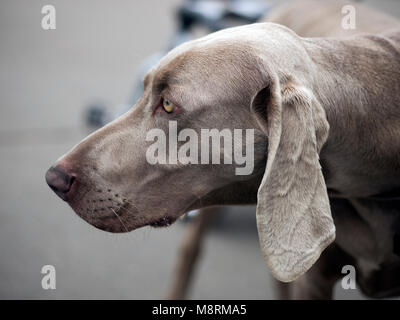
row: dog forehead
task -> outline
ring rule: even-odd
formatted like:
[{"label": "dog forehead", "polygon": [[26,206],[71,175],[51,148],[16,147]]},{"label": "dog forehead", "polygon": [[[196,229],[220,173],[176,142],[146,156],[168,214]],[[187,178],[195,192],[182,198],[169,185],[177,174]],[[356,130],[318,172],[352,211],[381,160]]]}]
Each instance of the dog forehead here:
[{"label": "dog forehead", "polygon": [[184,43],[170,51],[159,63],[154,69],[156,75],[161,78],[174,73],[191,70],[200,73],[218,70],[222,72],[224,67],[235,65],[234,69],[228,71],[234,71],[242,67],[246,67],[255,62],[254,58],[258,56],[265,56],[269,52],[273,57],[275,52],[277,53],[275,58],[279,60],[295,45],[293,39],[296,35],[290,30],[277,24],[271,23],[257,23],[255,24],[225,29],[208,35],[204,37]]},{"label": "dog forehead", "polygon": [[154,78],[155,82],[172,82],[182,80],[186,82],[191,82],[196,80],[212,82],[217,77],[219,82],[221,76],[233,76],[237,73],[242,73],[241,69],[248,69],[254,67],[254,56],[250,47],[245,41],[235,41],[232,39],[226,39],[216,38],[211,41],[192,42],[171,51],[168,55],[161,60],[159,64],[154,70]]},{"label": "dog forehead", "polygon": [[[175,87],[182,95],[195,92],[199,95],[209,96],[208,101],[217,99],[222,100],[224,96],[242,98],[254,94],[250,88],[259,88],[265,80],[264,64],[267,60],[269,65],[276,66],[278,61],[285,60],[282,54],[272,50],[279,38],[291,37],[284,28],[275,24],[261,23],[251,25],[226,29],[183,44],[172,50],[154,67],[147,78],[152,81],[152,88],[156,88],[159,93],[166,87]],[[279,42],[279,51],[287,51]]]},{"label": "dog forehead", "polygon": [[262,33],[265,34],[265,27],[267,29],[276,27],[277,25],[272,26],[268,23],[256,24],[225,29],[217,32],[215,32],[201,38],[184,43],[170,51],[159,63],[159,69],[172,65],[177,62],[181,62],[184,60],[195,60],[200,57],[204,57],[204,53],[207,52],[210,58],[218,51],[227,50],[223,53],[227,56],[234,55],[235,50],[259,39]]}]

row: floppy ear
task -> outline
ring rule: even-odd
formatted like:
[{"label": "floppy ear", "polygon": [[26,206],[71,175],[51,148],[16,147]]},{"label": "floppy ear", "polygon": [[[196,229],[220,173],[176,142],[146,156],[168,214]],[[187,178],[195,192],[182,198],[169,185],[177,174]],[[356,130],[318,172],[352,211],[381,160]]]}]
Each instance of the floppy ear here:
[{"label": "floppy ear", "polygon": [[266,169],[258,191],[257,218],[257,223],[260,245],[267,264],[273,275],[279,280],[286,282],[293,281],[308,270],[316,262],[322,251],[335,239],[335,227],[332,220],[327,192],[319,161],[319,152],[327,138],[329,127],[324,110],[309,89],[292,83],[287,84],[281,89],[278,83],[261,90],[252,101],[252,109],[256,116],[257,120],[268,137],[268,155]]}]

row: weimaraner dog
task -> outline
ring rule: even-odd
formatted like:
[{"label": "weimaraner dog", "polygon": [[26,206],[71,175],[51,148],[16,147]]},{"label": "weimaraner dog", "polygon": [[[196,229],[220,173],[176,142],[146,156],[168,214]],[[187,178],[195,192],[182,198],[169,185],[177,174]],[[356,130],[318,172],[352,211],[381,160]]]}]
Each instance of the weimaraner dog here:
[{"label": "weimaraner dog", "polygon": [[[395,29],[376,35],[365,34],[343,39],[302,38],[286,27],[272,23],[261,23],[224,30],[185,44],[171,51],[144,79],[145,93],[131,111],[88,137],[58,161],[46,174],[47,184],[83,218],[97,228],[112,232],[126,232],[148,225],[156,227],[168,226],[188,210],[218,205],[257,203],[257,224],[261,248],[267,265],[274,276],[285,283],[298,279],[290,297],[324,298],[329,296],[344,264],[356,265],[358,280],[365,293],[377,297],[393,296],[400,292],[399,220],[400,160],[400,31]],[[176,123],[178,131],[189,128],[201,135],[201,129],[254,130],[254,168],[249,175],[236,175],[237,164],[151,163],[146,156],[151,145],[146,134],[153,129],[165,132],[169,138],[171,122]],[[236,140],[245,151],[248,147],[244,141]],[[226,154],[220,148],[221,158]]]},{"label": "weimaraner dog", "polygon": [[[273,9],[263,20],[267,22],[275,22],[286,26],[295,31],[299,35],[305,37],[346,37],[361,33],[379,33],[389,29],[396,28],[400,23],[394,18],[355,2],[335,0],[298,0],[288,2]],[[215,216],[219,214],[221,210],[217,207],[201,209],[198,216],[189,224],[180,248],[173,279],[167,295],[167,299],[181,299],[185,297],[192,279],[197,260],[202,249],[202,243],[207,231]],[[332,288],[337,278],[338,262],[334,263],[332,272],[328,269],[333,260],[340,260],[340,256],[336,256],[325,252],[310,272],[316,273],[325,272],[336,273],[334,278],[318,276],[318,280],[315,285],[303,279],[298,280],[289,284],[277,281],[276,294],[277,298],[305,298],[309,297],[322,298],[332,298]],[[357,23],[355,29],[346,29],[341,25],[344,15],[347,11],[342,9],[347,5],[351,5],[355,10]],[[365,290],[365,294],[374,296],[370,292]],[[329,248],[330,252],[335,252],[333,248]],[[313,295],[307,292],[314,292]],[[331,247],[336,246],[332,243]],[[321,287],[325,288],[322,292]]]}]

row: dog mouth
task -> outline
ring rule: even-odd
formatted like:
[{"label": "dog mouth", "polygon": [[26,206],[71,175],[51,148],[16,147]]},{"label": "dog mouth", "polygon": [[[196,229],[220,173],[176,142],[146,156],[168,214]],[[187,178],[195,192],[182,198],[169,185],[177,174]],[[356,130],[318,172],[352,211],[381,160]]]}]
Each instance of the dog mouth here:
[{"label": "dog mouth", "polygon": [[104,231],[114,233],[125,233],[130,232],[137,229],[148,226],[155,228],[159,228],[168,227],[174,223],[176,219],[169,217],[165,216],[154,221],[147,222],[135,223],[135,221],[128,223],[121,221],[121,218],[113,217],[109,217],[106,219],[100,219],[102,220],[99,224],[99,221],[94,222],[90,223],[97,228]]},{"label": "dog mouth", "polygon": [[135,230],[141,228],[148,226],[155,228],[159,228],[168,227],[173,224],[177,220],[169,216],[163,216],[160,218],[147,219],[143,219],[143,217],[131,216],[122,208],[116,208],[111,210],[113,214],[108,214],[103,216],[99,216],[94,219],[84,219],[90,224],[99,229],[103,231],[114,233],[127,233]]},{"label": "dog mouth", "polygon": [[153,215],[145,215],[136,208],[129,199],[120,194],[111,190],[107,190],[107,192],[88,192],[77,201],[69,204],[76,213],[84,220],[94,227],[103,231],[114,233],[127,233],[140,228],[148,226],[155,228],[159,228],[168,227],[178,219],[165,213],[161,213]]},{"label": "dog mouth", "polygon": [[165,216],[157,220],[156,221],[149,224],[151,227],[158,228],[167,227],[171,225],[175,220],[169,217]]},{"label": "dog mouth", "polygon": [[93,221],[89,222],[90,224],[99,229],[107,232],[116,233],[125,233],[130,232],[134,230],[148,226],[155,228],[159,228],[168,227],[174,223],[176,219],[169,217],[165,216],[156,220],[146,222],[140,221],[142,222],[136,222],[135,220],[131,221],[126,221],[123,216],[115,217],[110,216],[108,217],[102,217]]}]

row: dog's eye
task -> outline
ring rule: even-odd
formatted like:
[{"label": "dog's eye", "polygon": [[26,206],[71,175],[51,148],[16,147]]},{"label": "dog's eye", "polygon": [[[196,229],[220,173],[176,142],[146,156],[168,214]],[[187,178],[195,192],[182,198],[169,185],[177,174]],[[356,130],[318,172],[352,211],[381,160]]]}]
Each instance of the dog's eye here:
[{"label": "dog's eye", "polygon": [[170,113],[174,112],[175,106],[172,102],[167,99],[163,99],[162,102],[162,106],[165,111],[165,112]]}]

